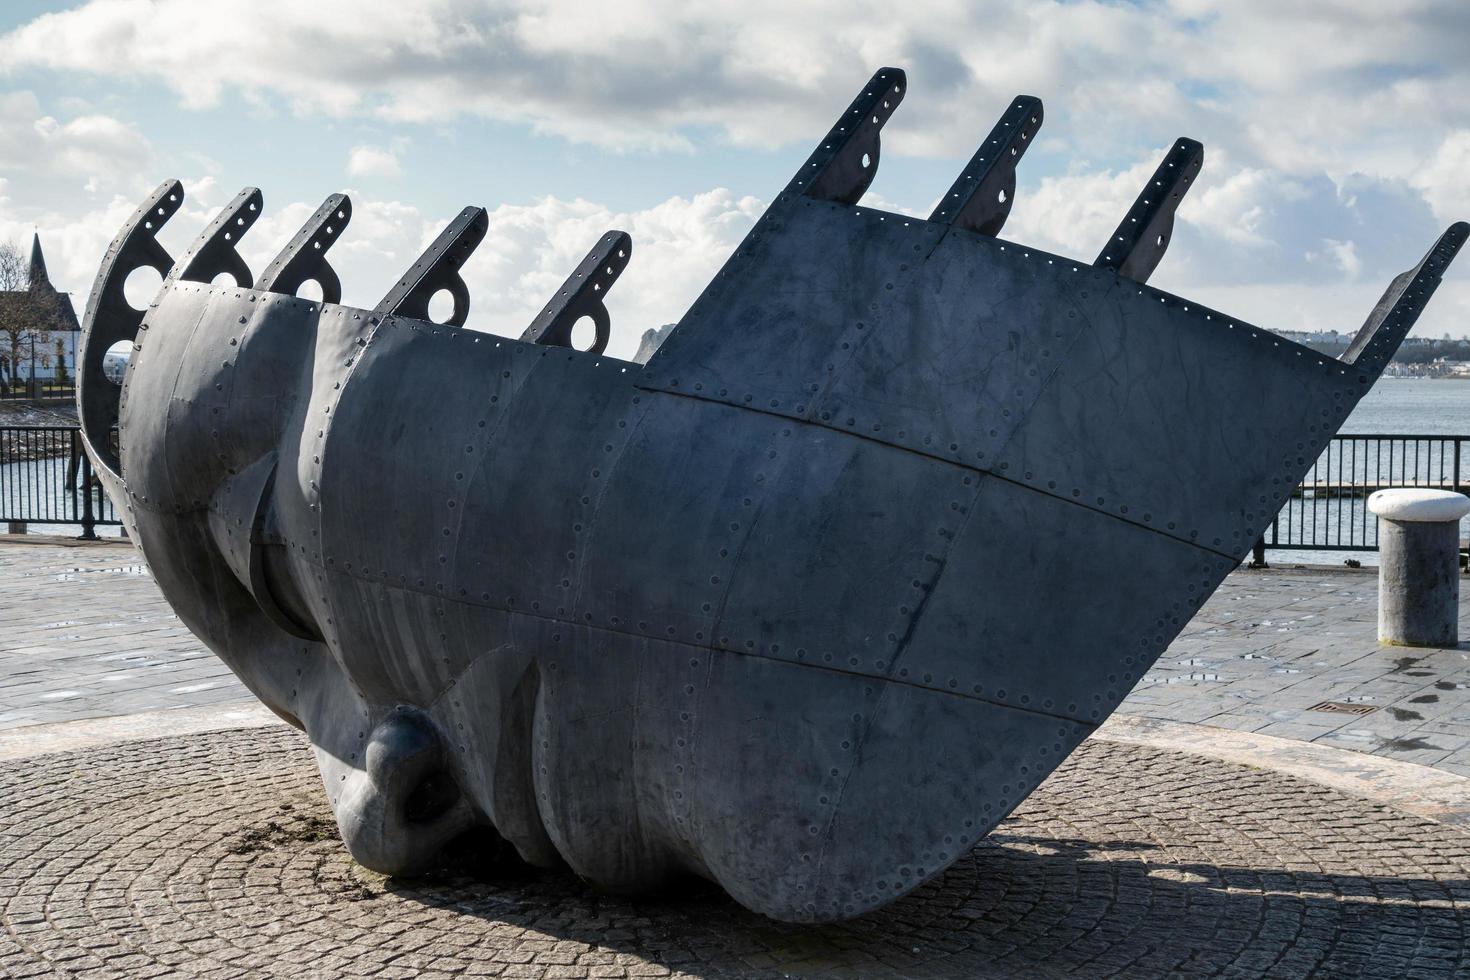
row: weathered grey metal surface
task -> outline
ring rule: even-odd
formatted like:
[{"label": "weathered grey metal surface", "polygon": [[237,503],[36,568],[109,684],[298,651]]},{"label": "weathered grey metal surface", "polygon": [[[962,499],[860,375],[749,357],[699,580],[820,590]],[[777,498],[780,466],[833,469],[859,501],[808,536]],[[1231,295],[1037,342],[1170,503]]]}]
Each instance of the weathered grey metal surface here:
[{"label": "weathered grey metal surface", "polygon": [[1002,228],[1014,202],[1017,166],[1043,121],[1043,108],[1040,99],[1025,95],[1017,97],[976,152],[962,174],[936,206],[928,220],[947,223],[988,235],[997,235]]},{"label": "weathered grey metal surface", "polygon": [[430,302],[441,291],[448,293],[454,304],[444,323],[455,326],[463,326],[468,316],[470,300],[469,289],[459,271],[483,239],[488,228],[488,217],[484,208],[468,207],[441,233],[409,271],[378,305],[373,312],[379,316],[395,315],[426,320],[430,319]]},{"label": "weathered grey metal surface", "polygon": [[577,321],[585,317],[593,321],[595,332],[594,340],[586,349],[591,353],[602,354],[610,338],[610,316],[604,304],[605,297],[629,261],[632,247],[631,238],[626,232],[609,231],[589,252],[520,338],[524,342],[573,347],[573,329]]},{"label": "weathered grey metal surface", "polygon": [[[645,367],[602,356],[608,325],[602,298],[630,256],[626,234],[605,235],[519,341],[459,328],[469,303],[457,269],[484,232],[483,212],[468,208],[373,312],[344,306],[325,253],[351,212],[345,197],[333,196],[253,287],[230,259],[205,264],[210,283],[171,276],[145,316],[117,305],[121,280],[138,264],[161,263],[146,217],[179,189],[167,183],[123,231],[100,272],[88,318],[81,398],[89,449],[173,606],[270,707],[310,733],[345,842],[358,861],[390,873],[418,871],[460,833],[499,834],[533,864],[565,863],[604,887],[644,891],[687,873],[714,879],[745,905],[784,920],[826,920],[868,912],[931,878],[988,832],[1103,719],[1239,559],[1387,360],[1467,233],[1459,224],[1384,298],[1351,362],[1338,362],[1139,282],[1159,261],[1182,184],[1140,198],[1140,235],[1108,244],[1098,266],[994,239],[1014,200],[1014,163],[1042,120],[1039,100],[1017,98],[930,221],[855,206],[876,170],[880,128],[905,92],[903,72],[880,70]],[[110,390],[99,371],[105,344],[137,336],[121,409],[121,460],[105,450]],[[427,321],[428,298],[442,288],[456,296],[450,324]],[[572,323],[589,315],[599,328],[590,352],[570,347]],[[1190,178],[1199,153],[1183,140],[1174,164]],[[309,278],[321,283],[325,304],[291,295]]]},{"label": "weathered grey metal surface", "polygon": [[1122,277],[1145,283],[1162,258],[1171,238],[1175,212],[1185,193],[1203,166],[1203,146],[1196,141],[1181,137],[1171,149],[1093,264],[1099,267],[1114,270]]}]

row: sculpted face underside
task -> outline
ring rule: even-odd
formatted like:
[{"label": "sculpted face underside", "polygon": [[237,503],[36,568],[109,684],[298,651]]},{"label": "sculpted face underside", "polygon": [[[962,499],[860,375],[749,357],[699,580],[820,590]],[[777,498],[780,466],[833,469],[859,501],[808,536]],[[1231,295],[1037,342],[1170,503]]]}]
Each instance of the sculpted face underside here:
[{"label": "sculpted face underside", "polygon": [[[631,254],[626,234],[605,235],[519,341],[463,329],[469,298],[457,271],[487,229],[483,209],[467,208],[375,310],[345,308],[325,254],[351,215],[346,198],[333,196],[256,283],[232,248],[261,203],[248,188],[176,264],[152,238],[183,192],[165,183],[114,242],[94,289],[83,355],[81,406],[89,450],[173,607],[265,702],[310,734],[345,842],[358,861],[391,874],[424,870],[461,833],[498,833],[534,864],[566,863],[602,887],[644,891],[687,873],[713,878],[744,905],[782,919],[831,920],[878,908],[939,872],[989,831],[1113,710],[1255,539],[1389,358],[1466,236],[1459,224],[1389,290],[1343,362],[1142,285],[1166,248],[1174,207],[1199,167],[1199,144],[1180,140],[1095,263],[1083,264],[994,238],[1014,198],[1014,164],[1040,122],[1040,102],[1019,97],[929,221],[854,206],[877,166],[878,130],[903,94],[903,73],[884,69],[873,80],[646,366],[603,357],[609,324],[602,299]],[[129,311],[120,284],[141,263],[173,270],[149,311]],[[101,376],[101,357],[115,340],[135,341],[121,393]],[[428,297],[445,288],[456,298],[449,324],[427,320]],[[584,315],[599,329],[592,351],[571,349],[571,324]],[[305,280],[322,283],[325,303],[295,298]],[[120,456],[106,433],[118,421]]]}]

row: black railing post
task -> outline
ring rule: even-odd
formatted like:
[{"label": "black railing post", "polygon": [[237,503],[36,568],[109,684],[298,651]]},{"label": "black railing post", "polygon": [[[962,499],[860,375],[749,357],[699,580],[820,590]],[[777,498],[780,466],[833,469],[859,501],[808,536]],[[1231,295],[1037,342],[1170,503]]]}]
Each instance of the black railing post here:
[{"label": "black railing post", "polygon": [[[1459,493],[1463,493],[1460,477],[1461,448],[1462,438],[1457,436],[1453,441],[1453,462],[1452,491]],[[1460,566],[1466,574],[1470,574],[1470,547],[1466,547],[1466,543],[1461,541],[1458,555]]]},{"label": "black railing post", "polygon": [[[93,508],[92,487],[92,470],[89,456],[83,451],[81,455],[81,467],[83,510],[81,518],[83,531],[80,540],[98,540],[95,530],[96,519]],[[71,434],[74,452],[80,448],[78,443],[80,430],[75,428]]]},{"label": "black railing post", "polygon": [[1461,492],[1460,470],[1462,437],[1455,437],[1453,441],[1453,464],[1452,489],[1456,492]]}]

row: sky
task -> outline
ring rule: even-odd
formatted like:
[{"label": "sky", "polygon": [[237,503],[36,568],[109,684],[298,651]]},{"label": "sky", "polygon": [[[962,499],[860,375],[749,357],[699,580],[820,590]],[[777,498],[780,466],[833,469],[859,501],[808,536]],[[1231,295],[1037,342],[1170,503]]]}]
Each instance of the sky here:
[{"label": "sky", "polygon": [[[1465,0],[1164,0],[1156,3],[994,0],[691,3],[654,0],[590,3],[454,0],[93,0],[73,4],[12,0],[0,7],[0,238],[26,245],[39,229],[53,282],[83,302],[109,240],[145,195],[165,177],[183,180],[187,201],[160,237],[176,256],[243,185],[261,187],[266,211],[240,248],[257,274],[329,193],[349,192],[355,215],[332,253],[348,304],[373,307],[441,228],[467,204],[490,210],[490,232],[466,267],[472,328],[517,336],[602,233],[616,227],[633,235],[632,263],[607,299],[614,326],[610,355],[631,356],[644,329],[677,320],[873,72],[887,65],[908,71],[906,99],[884,129],[881,169],[862,204],[926,216],[1016,93],[1041,97],[1046,121],[1020,168],[1014,209],[1000,237],[1091,262],[1176,136],[1205,143],[1205,168],[1179,210],[1172,246],[1150,282],[1270,330],[1356,330],[1392,276],[1414,265],[1451,221],[1470,218],[1470,10]],[[1470,336],[1470,258],[1452,270],[1413,334]]]}]

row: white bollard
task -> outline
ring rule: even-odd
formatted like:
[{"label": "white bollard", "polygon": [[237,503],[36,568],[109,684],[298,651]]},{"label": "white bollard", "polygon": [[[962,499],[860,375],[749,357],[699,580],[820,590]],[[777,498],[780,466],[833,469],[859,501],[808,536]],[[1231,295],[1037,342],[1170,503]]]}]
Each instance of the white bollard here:
[{"label": "white bollard", "polygon": [[1415,646],[1452,647],[1458,643],[1459,541],[1459,520],[1470,512],[1470,499],[1459,493],[1435,489],[1395,488],[1376,492],[1369,497],[1368,509],[1379,517],[1378,538],[1380,555],[1378,636],[1380,643]]}]

